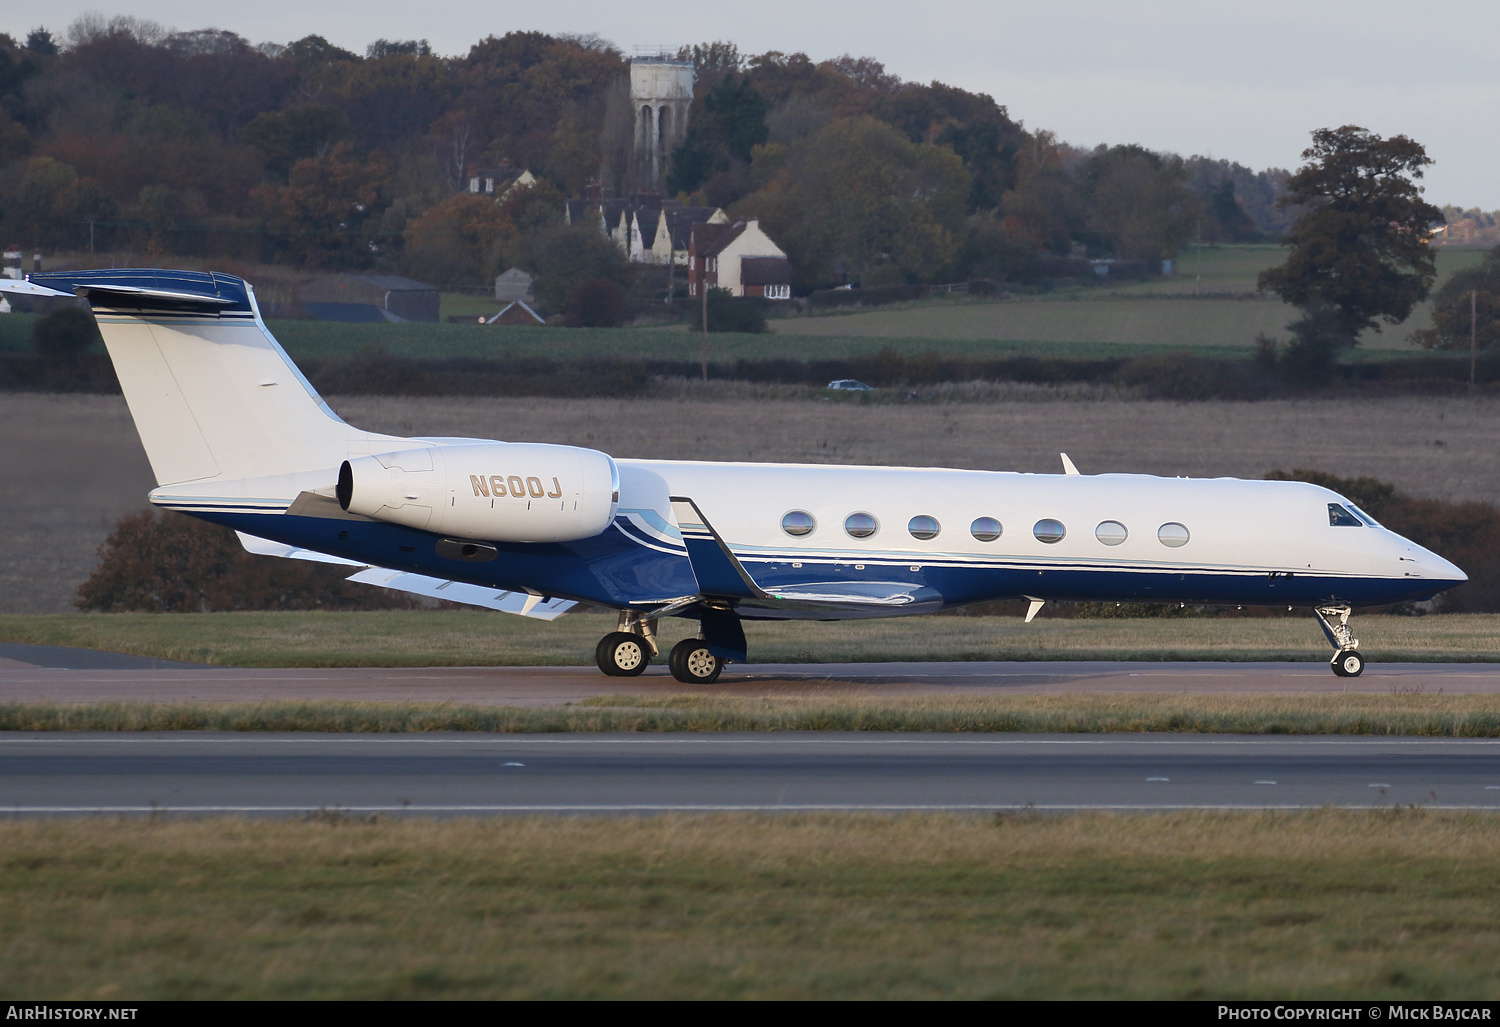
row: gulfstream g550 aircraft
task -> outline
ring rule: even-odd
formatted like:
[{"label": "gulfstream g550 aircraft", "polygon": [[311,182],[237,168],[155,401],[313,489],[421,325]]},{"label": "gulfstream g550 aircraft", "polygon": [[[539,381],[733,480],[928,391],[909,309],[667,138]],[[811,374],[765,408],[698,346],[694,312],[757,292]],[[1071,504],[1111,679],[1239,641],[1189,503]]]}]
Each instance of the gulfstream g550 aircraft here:
[{"label": "gulfstream g550 aircraft", "polygon": [[685,683],[714,681],[725,663],[747,659],[742,619],[841,619],[911,615],[1011,597],[1031,599],[1029,619],[1048,599],[1280,605],[1311,608],[1334,648],[1334,673],[1358,676],[1364,665],[1348,623],[1351,607],[1426,599],[1467,579],[1453,564],[1377,524],[1344,497],[1305,483],[1078,474],[1064,455],[1062,475],[919,468],[628,460],[577,447],[461,438],[402,438],[362,431],[345,423],[322,401],[265,327],[248,283],[228,275],[155,270],[43,273],[0,288],[83,298],[91,304],[157,480],[151,503],[235,528],[250,552],[351,565],[355,581],[550,620],[583,601],[619,610],[619,626],[596,647],[597,664],[608,675],[636,675],[658,654],[655,625],[667,615],[697,619],[702,631],[671,650],[670,671]]}]

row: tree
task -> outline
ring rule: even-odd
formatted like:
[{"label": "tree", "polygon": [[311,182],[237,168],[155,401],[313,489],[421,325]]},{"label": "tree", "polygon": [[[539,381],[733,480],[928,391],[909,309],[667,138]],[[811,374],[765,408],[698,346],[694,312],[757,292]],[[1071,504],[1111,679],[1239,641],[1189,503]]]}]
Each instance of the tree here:
[{"label": "tree", "polygon": [[1468,349],[1471,343],[1471,329],[1478,349],[1500,348],[1500,245],[1488,252],[1481,265],[1462,270],[1452,275],[1433,296],[1433,328],[1413,333],[1412,339],[1428,349]]},{"label": "tree", "polygon": [[263,187],[258,193],[267,206],[268,226],[295,259],[312,267],[362,263],[370,257],[370,242],[364,230],[388,180],[388,165],[380,155],[360,156],[346,143],[340,143],[325,155],[301,160],[292,167],[287,187]]},{"label": "tree", "polygon": [[767,103],[743,76],[732,75],[724,78],[703,98],[700,116],[691,119],[683,142],[672,154],[672,169],[667,185],[671,192],[693,192],[715,175],[728,171],[733,163],[749,164],[753,148],[767,141],[768,130],[766,123]]},{"label": "tree", "polygon": [[618,247],[598,230],[597,223],[567,225],[553,222],[534,232],[519,235],[506,249],[507,259],[535,275],[534,292],[544,309],[554,312],[565,309],[580,284],[589,280],[606,279],[621,285],[629,285],[632,274],[631,267]]},{"label": "tree", "polygon": [[37,353],[55,360],[69,361],[85,352],[97,342],[102,345],[102,339],[95,319],[91,313],[80,308],[71,306],[58,308],[33,322],[31,333],[33,345]]},{"label": "tree", "polygon": [[798,283],[804,287],[834,280],[834,264],[841,263],[856,275],[889,261],[910,278],[928,278],[955,257],[964,229],[969,177],[960,158],[946,147],[911,143],[901,132],[870,116],[833,123],[781,153],[779,146],[759,149],[752,172],[759,174],[761,154],[781,165],[760,191],[742,200],[735,212],[763,217],[769,234],[787,248]]},{"label": "tree", "polygon": [[1201,207],[1186,183],[1187,177],[1181,157],[1161,156],[1136,145],[1112,147],[1091,157],[1082,167],[1082,177],[1092,208],[1088,223],[1103,245],[1120,257],[1128,260],[1151,261],[1174,257],[1178,248],[1191,236]]},{"label": "tree", "polygon": [[1421,145],[1401,134],[1387,140],[1356,125],[1314,131],[1312,146],[1301,155],[1309,162],[1288,180],[1288,190],[1277,203],[1281,208],[1300,204],[1306,208],[1283,240],[1293,247],[1285,263],[1260,273],[1259,287],[1301,307],[1319,299],[1337,308],[1346,334],[1352,340],[1364,329],[1402,322],[1428,293],[1435,276],[1434,258],[1428,242],[1431,226],[1441,220],[1441,210],[1420,198],[1421,189],[1415,182],[1431,162]]},{"label": "tree", "polygon": [[100,563],[89,579],[79,587],[75,604],[79,609],[115,612],[130,610],[161,613],[239,610],[280,610],[417,608],[421,603],[406,594],[346,582],[346,569],[248,554],[229,529],[170,512],[160,514],[150,509],[121,517],[98,552]]},{"label": "tree", "polygon": [[441,285],[480,283],[495,272],[499,246],[504,236],[513,231],[500,205],[485,196],[465,192],[455,194],[408,223],[405,229],[405,261],[414,275]]},{"label": "tree", "polygon": [[[749,296],[735,297],[728,289],[712,288],[706,293],[707,327],[708,332],[762,333],[766,331],[766,311],[767,301],[759,297]],[[690,305],[688,312],[688,323],[695,326],[694,312]]]},{"label": "tree", "polygon": [[261,152],[267,170],[284,180],[296,161],[322,155],[333,145],[352,136],[353,132],[348,116],[340,109],[324,105],[304,105],[285,111],[267,111],[254,118],[241,133],[241,138]]},{"label": "tree", "polygon": [[566,312],[570,325],[584,327],[614,327],[619,325],[623,319],[625,311],[625,297],[619,284],[609,278],[594,278],[581,281],[573,290],[568,301]]}]

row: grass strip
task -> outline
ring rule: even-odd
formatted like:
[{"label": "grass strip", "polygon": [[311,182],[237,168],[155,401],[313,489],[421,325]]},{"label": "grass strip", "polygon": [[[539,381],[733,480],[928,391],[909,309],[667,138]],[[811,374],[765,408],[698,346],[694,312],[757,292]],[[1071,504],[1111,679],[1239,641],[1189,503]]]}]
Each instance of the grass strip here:
[{"label": "grass strip", "polygon": [[0,995],[67,999],[770,998],[955,998],[1480,999],[1500,990],[1500,891],[1494,870],[1500,817],[1416,809],[1139,815],[754,815],[357,820],[330,814],[284,820],[145,818],[0,821]]},{"label": "grass strip", "polygon": [[[616,624],[613,615],[571,614],[551,623],[476,610],[421,611],[0,615],[0,641],[86,647],[182,661],[245,667],[577,666],[590,663],[595,643]],[[1047,619],[1027,624],[1019,617],[943,616],[843,622],[749,622],[746,627],[753,663],[934,662],[1001,660],[1280,661],[1325,662],[1330,652],[1310,615],[1269,618],[1212,617]],[[1500,662],[1500,615],[1473,614],[1418,617],[1360,615],[1355,622],[1366,658],[1372,662]],[[669,619],[660,624],[662,650],[697,631],[695,621]]]},{"label": "grass strip", "polygon": [[466,732],[515,733],[831,732],[1038,733],[1156,732],[1221,734],[1366,735],[1481,738],[1500,737],[1500,695],[1248,695],[1209,696],[1178,693],[1117,695],[1081,693],[977,698],[944,696],[900,697],[599,696],[568,706],[537,708],[379,702],[0,704],[0,731],[180,731],[379,733]]}]

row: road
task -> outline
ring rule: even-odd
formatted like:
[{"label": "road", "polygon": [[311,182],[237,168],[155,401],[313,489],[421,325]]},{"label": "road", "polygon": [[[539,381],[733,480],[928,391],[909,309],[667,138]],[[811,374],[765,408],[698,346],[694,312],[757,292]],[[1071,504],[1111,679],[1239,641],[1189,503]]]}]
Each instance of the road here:
[{"label": "road", "polygon": [[1376,807],[1413,805],[1440,808],[1500,809],[1500,740],[1225,736],[965,736],[840,734],[672,736],[278,735],[0,734],[0,814],[192,812],[288,815],[322,809],[353,813],[481,815],[526,812],[650,812],[702,810],[1006,810]]}]

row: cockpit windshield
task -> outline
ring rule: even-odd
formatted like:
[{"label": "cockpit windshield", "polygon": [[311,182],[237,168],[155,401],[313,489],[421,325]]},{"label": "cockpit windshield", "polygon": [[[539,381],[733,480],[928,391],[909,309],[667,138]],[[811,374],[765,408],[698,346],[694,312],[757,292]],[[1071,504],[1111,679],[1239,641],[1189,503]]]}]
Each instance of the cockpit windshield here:
[{"label": "cockpit windshield", "polygon": [[1329,522],[1331,526],[1344,527],[1357,527],[1364,526],[1364,522],[1353,514],[1343,505],[1336,503],[1328,503]]},{"label": "cockpit windshield", "polygon": [[1339,503],[1328,503],[1329,522],[1331,526],[1361,526],[1380,527],[1379,523],[1350,501],[1346,499]]}]

